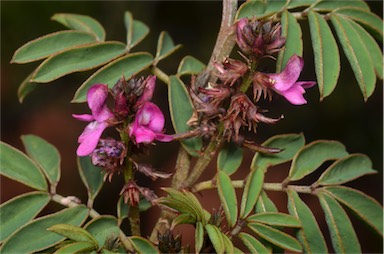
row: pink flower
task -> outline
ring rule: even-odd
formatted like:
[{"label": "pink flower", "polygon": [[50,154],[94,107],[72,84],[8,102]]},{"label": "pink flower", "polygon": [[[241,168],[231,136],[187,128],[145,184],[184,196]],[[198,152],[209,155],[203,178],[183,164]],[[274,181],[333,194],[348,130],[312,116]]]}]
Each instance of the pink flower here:
[{"label": "pink flower", "polygon": [[291,103],[295,105],[300,105],[308,103],[307,102],[302,94],[306,93],[304,88],[309,88],[315,85],[317,83],[313,81],[307,81],[297,82],[304,65],[304,62],[302,58],[294,54],[289,60],[286,65],[286,66],[282,72],[278,74],[267,74],[272,81],[272,89],[283,96]]},{"label": "pink flower", "polygon": [[133,125],[130,130],[129,136],[134,139],[137,144],[142,143],[148,144],[153,142],[155,140],[166,142],[172,141],[173,137],[169,135],[163,134],[164,122],[164,116],[158,106],[150,102],[145,102],[141,108],[137,111]]},{"label": "pink flower", "polygon": [[96,84],[91,87],[88,91],[87,96],[87,100],[89,108],[91,109],[92,115],[88,114],[84,114],[80,115],[74,114],[72,116],[77,119],[83,121],[90,122],[79,137],[78,141],[80,144],[77,150],[77,156],[86,156],[92,153],[97,146],[99,140],[103,132],[107,127],[111,125],[115,118],[111,110],[107,107],[106,102],[108,95],[108,87],[103,84]]}]

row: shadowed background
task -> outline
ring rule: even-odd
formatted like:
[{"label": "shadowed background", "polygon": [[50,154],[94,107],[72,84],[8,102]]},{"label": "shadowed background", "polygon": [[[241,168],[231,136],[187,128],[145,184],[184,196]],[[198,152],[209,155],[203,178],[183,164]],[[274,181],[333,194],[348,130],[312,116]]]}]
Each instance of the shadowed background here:
[{"label": "shadowed background", "polygon": [[[44,84],[27,97],[21,105],[18,101],[17,88],[27,75],[35,69],[36,63],[20,65],[9,63],[15,50],[28,41],[49,33],[65,29],[61,24],[49,20],[56,13],[75,13],[89,15],[98,20],[105,28],[108,40],[125,41],[124,13],[127,9],[132,13],[134,18],[142,21],[150,27],[151,31],[148,37],[136,47],[133,51],[148,51],[155,54],[158,35],[164,30],[170,34],[176,44],[180,43],[184,46],[170,57],[160,62],[159,66],[166,74],[174,74],[181,59],[186,55],[191,55],[206,63],[209,59],[219,29],[221,17],[221,1],[211,1],[187,2],[156,1],[134,1],[36,2],[1,1],[1,140],[23,150],[20,135],[35,134],[45,139],[57,147],[62,157],[62,175],[57,192],[64,195],[74,195],[86,202],[86,190],[77,173],[76,158],[77,138],[86,124],[71,118],[72,113],[89,113],[86,104],[69,104],[78,86],[94,71],[72,74],[50,83]],[[359,88],[343,53],[341,52],[342,69],[339,82],[333,94],[320,102],[318,88],[307,89],[306,97],[309,104],[302,106],[294,106],[277,97],[272,104],[265,104],[263,108],[268,108],[270,117],[284,114],[285,119],[273,126],[260,124],[255,139],[260,143],[275,134],[303,132],[308,143],[317,139],[332,139],[340,141],[346,146],[349,153],[365,153],[373,160],[373,166],[380,174],[365,177],[348,185],[362,190],[381,202],[383,195],[382,189],[383,143],[383,99],[382,81],[378,82],[375,92],[368,101],[364,102]],[[115,213],[118,194],[123,184],[121,177],[115,176],[111,183],[106,183],[95,203],[96,210],[102,213]],[[177,144],[158,144],[152,150],[153,158],[144,158],[163,171],[172,172],[177,151]],[[307,22],[302,22],[305,66],[300,80],[314,80],[313,56]],[[361,222],[354,220],[364,252],[382,252],[382,239],[371,233],[364,233],[368,230]],[[1,177],[1,203],[16,195],[31,189],[8,179]],[[166,129],[168,134],[173,132],[167,111],[167,93],[165,85],[158,81],[154,101],[163,108],[167,119]],[[267,177],[267,182],[276,182],[284,179],[288,171],[289,163],[270,171]],[[284,193],[269,193],[274,200],[280,200],[278,208],[286,212],[286,199]],[[251,152],[246,152],[238,177],[245,175],[252,157]],[[201,198],[208,207],[220,206],[218,200],[209,193]],[[382,16],[382,1],[371,1],[367,3],[376,14]],[[152,227],[155,220],[151,213],[145,213],[144,226]],[[322,213],[317,201],[309,200],[315,208],[314,212],[321,217]],[[50,204],[45,212],[60,209],[60,205]],[[206,176],[207,180],[215,174],[215,164],[211,163],[211,174]],[[149,185],[150,180],[140,177],[139,184]],[[159,181],[156,186],[165,186],[168,181]],[[308,181],[314,181],[320,174],[312,175]]]}]

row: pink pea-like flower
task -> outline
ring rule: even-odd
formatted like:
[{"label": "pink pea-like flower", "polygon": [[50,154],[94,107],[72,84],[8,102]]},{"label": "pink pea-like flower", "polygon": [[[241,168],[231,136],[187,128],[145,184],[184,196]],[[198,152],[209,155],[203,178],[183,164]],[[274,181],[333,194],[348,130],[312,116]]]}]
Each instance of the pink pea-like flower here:
[{"label": "pink pea-like flower", "polygon": [[297,82],[297,81],[304,66],[304,60],[300,57],[294,54],[288,61],[285,68],[281,73],[275,74],[267,74],[272,82],[272,89],[276,92],[283,96],[291,103],[295,105],[301,105],[307,103],[303,95],[305,92],[305,88],[309,88],[315,85],[317,83],[313,81],[305,81]]},{"label": "pink pea-like flower", "polygon": [[72,116],[77,119],[83,121],[90,122],[79,137],[78,141],[80,144],[77,150],[77,156],[86,156],[92,153],[97,146],[99,140],[104,130],[111,125],[115,118],[114,114],[113,114],[106,104],[106,102],[108,95],[108,87],[103,84],[96,84],[91,87],[88,91],[87,95],[87,99],[88,105],[91,110],[92,114],[84,114],[80,115],[74,114]]},{"label": "pink pea-like flower", "polygon": [[158,106],[153,103],[149,102],[145,102],[141,108],[137,111],[134,122],[130,130],[129,134],[131,138],[134,138],[134,140],[137,144],[142,143],[148,144],[153,142],[155,140],[166,142],[172,141],[173,137],[169,135],[163,134],[164,124],[164,116]]}]

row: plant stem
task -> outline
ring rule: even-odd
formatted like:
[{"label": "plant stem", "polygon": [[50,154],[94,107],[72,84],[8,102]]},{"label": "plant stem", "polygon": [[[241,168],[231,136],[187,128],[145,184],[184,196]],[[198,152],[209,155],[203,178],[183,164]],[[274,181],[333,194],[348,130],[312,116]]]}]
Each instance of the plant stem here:
[{"label": "plant stem", "polygon": [[[300,193],[315,194],[315,191],[312,186],[289,185],[286,185],[282,183],[265,183],[263,184],[263,188],[264,190],[273,191],[280,191],[293,190]],[[203,190],[212,189],[216,187],[215,181],[209,180],[208,181],[204,181],[197,184],[192,187],[191,190],[193,192],[198,192]],[[241,188],[245,187],[245,181],[243,180],[235,180],[231,182],[234,188]]]},{"label": "plant stem", "polygon": [[223,124],[220,124],[217,131],[216,135],[212,136],[210,143],[209,143],[204,152],[199,158],[196,163],[190,174],[183,185],[184,187],[188,187],[195,183],[204,171],[212,159],[216,152],[218,147],[222,144],[223,138],[222,134],[223,134],[224,129]]},{"label": "plant stem", "polygon": [[[223,0],[223,7],[221,24],[219,32],[214,49],[213,50],[210,60],[207,67],[207,71],[210,72],[214,69],[213,63],[216,61],[221,61],[222,58],[230,54],[235,44],[235,30],[233,24],[238,5],[237,0]],[[211,75],[210,81],[213,82],[215,78]]]},{"label": "plant stem", "polygon": [[160,69],[159,68],[155,66],[151,66],[150,70],[152,73],[153,74],[157,76],[160,80],[168,86],[169,86],[170,82],[169,76]]}]

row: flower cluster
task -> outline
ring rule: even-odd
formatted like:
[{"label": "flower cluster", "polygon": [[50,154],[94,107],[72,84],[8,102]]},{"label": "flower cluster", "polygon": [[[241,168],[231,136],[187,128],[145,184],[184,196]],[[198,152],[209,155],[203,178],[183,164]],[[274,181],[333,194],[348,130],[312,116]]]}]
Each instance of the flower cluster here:
[{"label": "flower cluster", "polygon": [[[238,143],[243,143],[240,132],[243,127],[255,131],[258,123],[274,124],[283,117],[270,118],[261,113],[266,111],[261,109],[256,105],[264,93],[264,99],[269,98],[270,101],[274,93],[281,95],[291,104],[300,105],[307,103],[304,97],[305,89],[316,84],[312,81],[297,81],[304,66],[304,60],[295,54],[290,58],[285,67],[280,73],[266,73],[258,71],[257,67],[264,58],[274,58],[273,54],[283,50],[285,45],[285,39],[282,35],[280,23],[274,24],[270,21],[266,22],[254,20],[242,19],[236,23],[236,41],[241,51],[240,55],[245,59],[241,61],[227,57],[220,63],[215,61],[214,66],[216,70],[217,82],[208,83],[204,86],[196,85],[196,81],[192,78],[190,93],[196,111],[188,123],[192,126],[217,126],[218,122],[223,122],[224,134],[228,140],[233,140]],[[247,94],[249,86],[253,92],[253,99],[249,98]]]},{"label": "flower cluster", "polygon": [[[73,115],[73,117],[79,120],[89,122],[82,134],[78,137],[79,146],[77,150],[77,156],[90,156],[93,164],[102,168],[106,171],[105,178],[110,180],[115,172],[119,173],[125,168],[127,163],[133,165],[132,168],[149,176],[153,179],[170,177],[168,174],[163,174],[152,169],[151,167],[145,166],[133,161],[132,156],[133,156],[155,141],[169,142],[173,140],[173,136],[164,134],[164,115],[158,106],[151,102],[155,88],[156,76],[144,78],[126,80],[122,77],[110,90],[106,84],[97,84],[92,86],[87,93],[87,102],[92,114]],[[138,194],[134,194],[134,189],[140,189],[142,195],[144,191],[149,198],[149,191],[141,187],[136,187],[136,183],[130,183],[130,185],[124,187],[122,193],[132,205],[137,205]],[[101,137],[104,131],[109,127],[113,127],[119,132],[120,141],[112,138],[102,139]],[[106,101],[112,96],[111,105],[112,110],[108,106]]]}]

